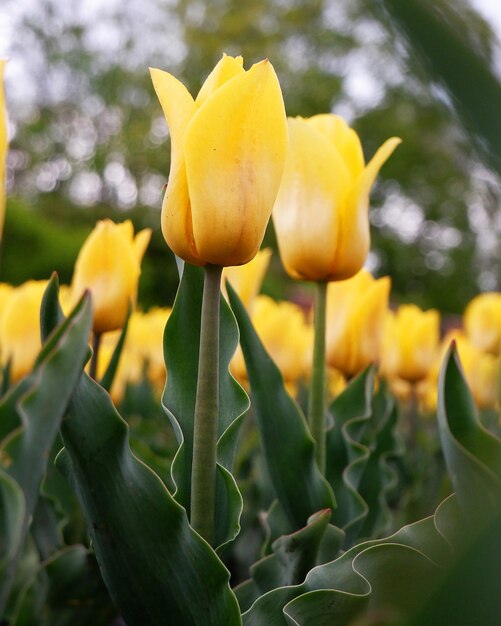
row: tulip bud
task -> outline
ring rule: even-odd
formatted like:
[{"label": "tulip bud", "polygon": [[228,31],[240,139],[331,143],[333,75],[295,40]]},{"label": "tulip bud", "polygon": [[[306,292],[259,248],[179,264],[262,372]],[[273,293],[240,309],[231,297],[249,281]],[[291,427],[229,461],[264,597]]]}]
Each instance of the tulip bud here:
[{"label": "tulip bud", "polygon": [[158,69],[151,69],[153,83],[167,120],[171,137],[171,162],[169,179],[162,207],[162,232],[167,243],[176,255],[195,265],[213,264],[225,266],[245,264],[255,256],[261,244],[281,180],[287,145],[287,131],[284,105],[278,80],[271,64],[266,60],[254,65],[247,71],[243,70],[241,57],[233,58],[225,55],[207,78],[195,101],[181,83],[171,75]]},{"label": "tulip bud", "polygon": [[118,225],[109,220],[103,220],[98,223],[82,246],[76,262],[72,283],[72,303],[76,303],[86,289],[91,291],[93,310],[93,328],[95,335],[121,328],[124,324],[129,304],[135,304],[139,277],[141,269],[141,261],[151,236],[151,229],[141,230],[134,239],[133,227],[130,219]]},{"label": "tulip bud", "polygon": [[42,299],[47,285],[47,281],[28,281],[13,290],[9,296],[0,319],[0,341],[3,367],[10,362],[10,379],[15,382],[30,372],[41,348],[40,311]]},{"label": "tulip bud", "polygon": [[493,354],[499,354],[501,347],[501,293],[490,292],[481,294],[471,300],[466,309],[464,315],[464,324],[467,336],[473,345],[483,352],[489,352]]},{"label": "tulip bud", "polygon": [[353,276],[363,267],[369,250],[370,240],[368,215],[369,193],[380,169],[400,142],[398,138],[388,139],[379,149],[369,163],[365,165],[360,141],[357,135],[340,117],[333,115],[318,115],[308,119],[299,118],[289,119],[289,147],[282,180],[273,211],[273,217],[281,258],[287,272],[294,278],[316,281],[344,280]]},{"label": "tulip bud", "polygon": [[434,310],[423,311],[416,306],[411,304],[400,306],[395,313],[388,311],[384,333],[381,369],[383,374],[391,379],[399,378],[409,382],[415,383],[426,378],[432,367],[438,351],[440,318],[438,311]]},{"label": "tulip bud", "polygon": [[391,283],[388,277],[375,280],[369,272],[362,270],[353,277],[354,278],[329,284],[327,294],[327,328],[326,339],[328,364],[340,370],[347,376],[354,376],[371,364],[379,361],[382,340]]}]

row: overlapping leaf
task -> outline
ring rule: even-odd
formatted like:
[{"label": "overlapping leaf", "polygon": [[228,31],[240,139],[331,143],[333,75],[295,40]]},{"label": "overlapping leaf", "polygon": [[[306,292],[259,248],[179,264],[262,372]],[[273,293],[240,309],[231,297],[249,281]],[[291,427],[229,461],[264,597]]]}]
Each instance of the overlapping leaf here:
[{"label": "overlapping leaf", "polygon": [[[483,429],[475,413],[470,395],[458,364],[456,355],[452,351],[446,358],[441,375],[439,391],[439,417],[442,441],[449,471],[458,494],[450,497],[441,504],[433,516],[405,527],[389,538],[362,543],[353,547],[337,560],[312,570],[302,585],[278,588],[261,596],[243,616],[245,626],[275,626],[298,625],[339,626],[348,625],[358,618],[368,621],[377,617],[387,624],[411,626],[437,626],[444,623],[493,625],[497,623],[501,610],[499,584],[501,580],[500,455],[501,443]],[[471,493],[472,488],[478,488],[480,493]],[[486,503],[495,504],[489,508]]]},{"label": "overlapping leaf", "polygon": [[[129,625],[154,626],[164,625],[167,620],[180,626],[238,626],[241,622],[237,601],[229,586],[229,573],[208,544],[190,527],[184,508],[173,499],[158,476],[131,453],[128,441],[128,427],[117,412],[107,392],[84,373],[72,396],[67,416],[61,429],[65,447],[56,461],[75,489],[86,518],[89,532],[104,581],[120,613]],[[45,310],[54,311],[57,306],[47,304]],[[46,294],[50,298],[56,294],[53,289]],[[52,321],[45,319],[45,325],[49,327]]]}]

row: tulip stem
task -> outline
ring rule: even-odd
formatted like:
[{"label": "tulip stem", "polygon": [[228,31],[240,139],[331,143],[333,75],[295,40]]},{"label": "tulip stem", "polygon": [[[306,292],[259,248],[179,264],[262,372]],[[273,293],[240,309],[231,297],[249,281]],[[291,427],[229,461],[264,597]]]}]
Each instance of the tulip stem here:
[{"label": "tulip stem", "polygon": [[194,529],[211,544],[214,538],[217,440],[219,403],[219,328],[220,306],[220,287],[222,267],[208,264],[205,268],[203,296],[201,316],[200,343],[194,422],[194,434],[191,489],[191,523]]},{"label": "tulip stem", "polygon": [[316,282],[314,313],[314,341],[313,360],[309,394],[308,415],[310,430],[316,445],[316,459],[321,472],[325,473],[325,424],[326,402],[326,368],[325,363],[326,341],[326,310],[327,282]]},{"label": "tulip stem", "polygon": [[89,374],[92,379],[97,380],[97,371],[99,351],[101,343],[102,333],[94,333],[92,343],[92,355],[89,368]]}]

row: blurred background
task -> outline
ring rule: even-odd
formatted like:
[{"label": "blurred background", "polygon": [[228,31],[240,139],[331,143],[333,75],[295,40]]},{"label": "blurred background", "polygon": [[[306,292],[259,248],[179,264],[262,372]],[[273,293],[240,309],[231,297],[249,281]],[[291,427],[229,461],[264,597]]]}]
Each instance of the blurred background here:
[{"label": "blurred background", "polygon": [[[17,284],[29,278],[47,278],[55,268],[64,282],[69,282],[78,249],[98,217],[132,218],[137,228],[151,226],[155,232],[143,266],[139,300],[144,306],[172,304],[177,284],[176,265],[158,230],[162,191],[168,175],[170,146],[166,124],[149,79],[147,66],[163,68],[181,79],[194,94],[223,52],[243,55],[246,66],[268,56],[280,77],[288,114],[308,116],[328,111],[343,115],[360,134],[367,160],[387,137],[398,134],[404,142],[384,167],[371,201],[372,248],[367,267],[378,276],[390,274],[393,284],[392,297],[395,302],[411,301],[452,314],[461,312],[466,302],[478,292],[501,288],[500,210],[501,134],[501,56],[497,33],[501,32],[501,6],[497,0],[260,0],[245,4],[237,0],[65,0],[3,0],[0,21],[0,57],[9,57],[5,78],[9,117],[8,201],[2,258],[2,280]],[[275,259],[263,290],[279,298],[291,294],[292,286]],[[265,243],[275,245],[271,226]]]}]

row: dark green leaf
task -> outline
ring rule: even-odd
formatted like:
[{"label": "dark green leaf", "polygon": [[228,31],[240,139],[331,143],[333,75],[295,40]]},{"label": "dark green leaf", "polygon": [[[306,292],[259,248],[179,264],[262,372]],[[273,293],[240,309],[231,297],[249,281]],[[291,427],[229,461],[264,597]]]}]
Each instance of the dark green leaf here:
[{"label": "dark green leaf", "polygon": [[74,486],[85,514],[92,541],[105,583],[120,613],[130,626],[163,626],[167,621],[180,626],[237,626],[240,622],[240,615],[236,599],[228,586],[229,574],[209,545],[190,528],[184,508],[173,499],[157,475],[131,453],[128,441],[128,427],[118,414],[105,390],[84,374],[70,404],[69,414],[62,427],[65,449],[58,458],[58,463]]},{"label": "dark green leaf", "polygon": [[9,560],[0,578],[0,615],[5,604],[21,548],[21,543],[27,531],[37,500],[40,483],[45,472],[50,452],[73,389],[82,371],[87,351],[87,343],[91,322],[91,313],[89,299],[85,298],[77,306],[68,319],[53,332],[43,346],[32,373],[3,398],[0,408],[0,422],[6,413],[6,422],[14,428],[2,438],[0,450],[0,468],[14,480],[22,491],[24,502],[24,514],[20,531],[6,540],[10,543],[14,538],[16,542],[9,546]]},{"label": "dark green leaf", "polygon": [[331,488],[320,472],[315,460],[314,445],[304,417],[298,405],[285,390],[283,379],[280,372],[267,353],[255,331],[245,309],[229,283],[227,285],[230,302],[238,322],[241,334],[241,343],[250,384],[253,410],[260,434],[264,455],[273,487],[290,525],[290,532],[304,527],[308,518],[319,510],[335,508],[335,500]]}]

